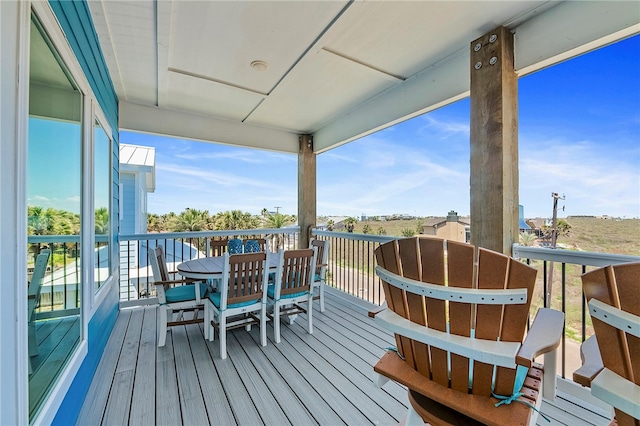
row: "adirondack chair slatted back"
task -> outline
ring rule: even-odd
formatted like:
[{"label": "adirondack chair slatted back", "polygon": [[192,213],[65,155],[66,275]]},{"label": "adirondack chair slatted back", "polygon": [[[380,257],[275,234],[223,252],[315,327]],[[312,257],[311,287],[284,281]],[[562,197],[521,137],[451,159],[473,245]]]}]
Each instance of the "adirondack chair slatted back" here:
[{"label": "adirondack chair slatted back", "polygon": [[47,267],[51,251],[48,248],[40,252],[36,258],[32,276],[28,286],[28,317],[30,322],[32,320],[32,316],[39,303],[42,284]]},{"label": "adirondack chair slatted back", "polygon": [[[587,301],[594,299],[612,307],[640,317],[640,262],[605,267],[586,273],[582,277],[584,295]],[[640,338],[625,332],[594,317],[592,312],[592,321],[602,361],[605,368],[640,386]],[[615,418],[619,425],[640,425],[640,421],[620,410],[615,409]]]},{"label": "adirondack chair slatted back", "polygon": [[283,296],[302,292],[309,291],[313,277],[313,273],[315,269],[315,261],[313,249],[300,249],[298,250],[288,250],[284,251],[283,258],[282,280],[281,284],[280,295]]},{"label": "adirondack chair slatted back", "polygon": [[[536,270],[503,254],[483,249],[478,249],[477,262],[474,246],[466,244],[431,238],[411,238],[390,242],[380,246],[375,252],[378,265],[395,274],[422,282],[451,287],[489,289],[506,289],[525,288],[528,295],[526,303],[506,305],[489,305],[442,300],[407,291],[381,280],[388,307],[399,315],[416,323],[440,331],[467,337],[514,342],[521,342],[524,336],[536,274]],[[443,386],[462,392],[482,396],[491,396],[495,365],[474,361],[471,384],[469,359],[464,357],[396,334],[397,349],[408,364],[425,377]],[[493,393],[504,395],[512,395],[516,369],[497,367]]]},{"label": "adirondack chair slatted back", "polygon": [[265,252],[257,252],[234,255],[229,255],[229,282],[228,289],[227,304],[231,305],[248,301],[262,298],[263,290],[262,286],[264,269],[267,256]]}]

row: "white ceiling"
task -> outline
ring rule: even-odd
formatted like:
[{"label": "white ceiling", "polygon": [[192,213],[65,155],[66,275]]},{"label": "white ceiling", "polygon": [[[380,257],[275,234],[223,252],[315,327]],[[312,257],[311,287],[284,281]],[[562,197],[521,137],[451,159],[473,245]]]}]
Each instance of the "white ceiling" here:
[{"label": "white ceiling", "polygon": [[[120,103],[120,128],[288,152],[298,152],[298,134],[314,133],[314,151],[321,152],[384,127],[467,96],[469,88],[469,49],[472,41],[502,24],[515,32],[516,64],[520,76],[640,31],[640,9],[637,2],[459,1],[246,1],[91,0],[89,4],[100,41]],[[249,64],[257,59],[269,64],[265,71],[255,71]]]}]

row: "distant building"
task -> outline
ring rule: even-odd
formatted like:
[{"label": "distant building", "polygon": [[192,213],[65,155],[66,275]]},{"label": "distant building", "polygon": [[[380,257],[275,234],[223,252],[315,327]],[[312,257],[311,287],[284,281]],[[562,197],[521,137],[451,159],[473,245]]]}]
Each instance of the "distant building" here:
[{"label": "distant building", "polygon": [[119,156],[120,162],[119,196],[121,201],[120,224],[120,234],[138,234],[147,232],[147,194],[155,192],[155,148],[152,147],[120,144]]},{"label": "distant building", "polygon": [[423,225],[423,235],[430,235],[449,240],[469,243],[470,237],[470,222],[468,218],[460,218],[456,212],[452,210],[448,214],[446,218],[429,218]]},{"label": "distant building", "polygon": [[[120,144],[120,175],[119,196],[121,201],[120,206],[120,233],[124,235],[129,234],[142,234],[147,233],[147,194],[155,192],[156,187],[155,174],[155,148],[151,147],[124,144]],[[146,286],[153,281],[148,259],[149,252],[154,250],[157,245],[163,245],[166,260],[170,270],[175,270],[176,265],[185,261],[205,254],[199,253],[197,248],[188,243],[169,238],[161,240],[124,241],[120,242],[120,267],[121,292],[129,292],[128,298],[136,299]]]},{"label": "distant building", "polygon": [[531,227],[525,220],[524,217],[524,207],[521,205],[519,205],[519,231],[522,232],[530,232],[532,228]]},{"label": "distant building", "polygon": [[328,216],[325,222],[317,224],[316,228],[320,230],[329,230],[328,227],[329,220],[333,222],[333,230],[340,230],[345,229],[345,225],[344,221],[350,217],[346,216]]}]

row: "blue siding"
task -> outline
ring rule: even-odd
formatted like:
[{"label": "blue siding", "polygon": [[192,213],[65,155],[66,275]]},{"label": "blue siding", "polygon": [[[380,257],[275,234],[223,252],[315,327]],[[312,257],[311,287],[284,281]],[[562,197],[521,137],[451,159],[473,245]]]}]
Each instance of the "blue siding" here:
[{"label": "blue siding", "polygon": [[122,196],[123,216],[120,222],[120,230],[122,234],[132,234],[136,233],[135,225],[136,205],[136,186],[135,175],[123,172],[120,178],[120,182],[123,187]]},{"label": "blue siding", "polygon": [[117,132],[118,126],[118,101],[97,37],[86,1],[48,0],[65,34],[104,113],[111,127],[117,133],[113,136],[118,140]]},{"label": "blue siding", "polygon": [[52,424],[61,426],[72,425],[76,423],[79,412],[100,360],[108,339],[117,317],[119,296],[117,286],[113,286],[104,301],[99,307],[88,324],[88,353],[81,366],[57,412]]},{"label": "blue siding", "polygon": [[[74,1],[56,0],[48,0],[70,45],[113,132],[113,146],[112,163],[113,169],[112,210],[114,233],[113,255],[118,257],[118,197],[119,167],[118,100],[95,31],[87,2],[83,0]],[[83,362],[58,410],[53,425],[64,425],[75,424],[80,409],[117,317],[119,297],[117,285],[114,285],[89,321],[87,341],[88,353]]]}]

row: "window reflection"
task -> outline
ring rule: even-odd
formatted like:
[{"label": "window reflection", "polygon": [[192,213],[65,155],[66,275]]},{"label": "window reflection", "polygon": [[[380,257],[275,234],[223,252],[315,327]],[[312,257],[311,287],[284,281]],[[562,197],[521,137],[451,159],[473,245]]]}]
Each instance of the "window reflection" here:
[{"label": "window reflection", "polygon": [[96,119],[94,130],[94,181],[95,193],[94,197],[95,235],[95,264],[94,273],[95,289],[97,291],[110,275],[110,267],[111,263],[110,256],[110,195],[111,181],[110,177],[111,161],[111,142],[104,129]]},{"label": "window reflection", "polygon": [[80,243],[82,194],[81,190],[82,168],[82,95],[39,22],[32,16],[30,54],[28,154],[27,166],[28,240],[29,296],[27,306],[28,311],[29,373],[29,413],[31,422],[80,341],[81,275]]}]

